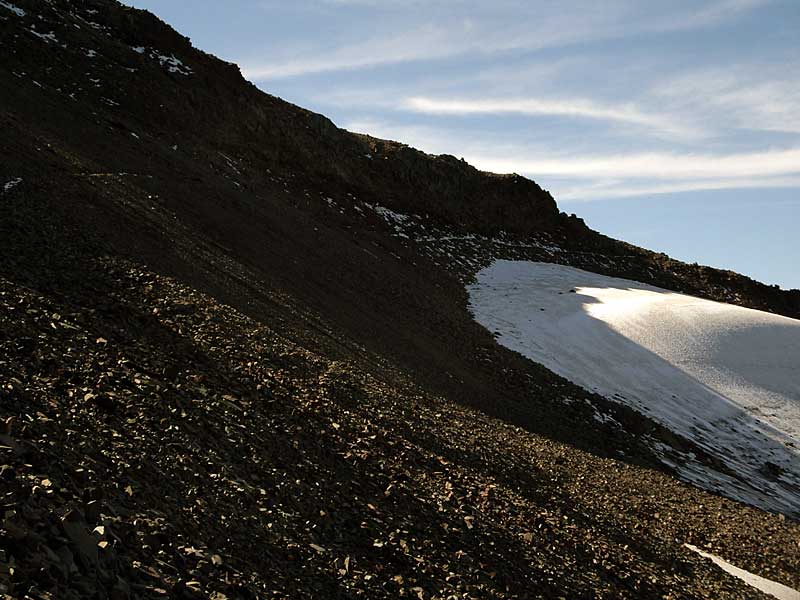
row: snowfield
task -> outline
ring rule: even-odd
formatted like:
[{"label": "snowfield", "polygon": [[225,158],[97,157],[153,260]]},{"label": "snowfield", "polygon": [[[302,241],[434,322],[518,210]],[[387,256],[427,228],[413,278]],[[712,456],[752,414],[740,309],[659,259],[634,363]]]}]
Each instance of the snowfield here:
[{"label": "snowfield", "polygon": [[682,453],[654,440],[653,449],[685,479],[699,486],[763,508],[796,516],[800,515],[800,321],[763,312],[687,296],[632,281],[599,275],[567,266],[536,262],[499,260],[479,272],[467,289],[474,318],[495,334],[499,343],[524,355],[585,388],[631,406],[698,445],[723,465],[715,467],[701,462],[691,453]]}]

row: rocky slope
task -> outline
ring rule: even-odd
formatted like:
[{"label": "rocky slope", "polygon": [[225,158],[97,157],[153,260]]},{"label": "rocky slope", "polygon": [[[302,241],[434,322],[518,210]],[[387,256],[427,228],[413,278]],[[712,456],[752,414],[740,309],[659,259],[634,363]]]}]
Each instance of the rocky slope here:
[{"label": "rocky slope", "polygon": [[[516,255],[562,262],[792,316],[800,315],[800,292],[783,292],[732,273],[685,265],[592,233],[579,219],[560,214],[551,196],[523,177],[484,174],[452,157],[431,157],[406,146],[339,131],[329,120],[257,91],[234,67],[205,54],[151,15],[105,0],[0,2],[0,240],[0,417],[0,489],[4,510],[0,539],[0,592],[14,598],[503,597],[753,598],[757,595],[682,546],[688,542],[796,588],[800,583],[800,528],[795,522],[675,482],[641,436],[686,445],[643,417],[582,390],[497,344],[468,314],[463,284],[487,260]],[[597,415],[614,415],[615,428]]]}]

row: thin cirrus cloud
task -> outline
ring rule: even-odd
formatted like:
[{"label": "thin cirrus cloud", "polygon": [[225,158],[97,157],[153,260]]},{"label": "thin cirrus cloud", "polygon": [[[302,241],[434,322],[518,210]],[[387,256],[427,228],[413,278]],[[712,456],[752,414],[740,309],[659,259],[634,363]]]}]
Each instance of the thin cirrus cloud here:
[{"label": "thin cirrus cloud", "polygon": [[493,171],[581,178],[617,177],[637,179],[652,179],[656,180],[718,178],[769,177],[800,173],[800,148],[793,149],[720,155],[714,154],[702,154],[644,153],[625,155],[611,155],[599,157],[541,158],[536,157],[522,158],[499,158],[488,156],[473,156],[475,163],[485,169]]},{"label": "thin cirrus cloud", "polygon": [[532,116],[554,116],[591,119],[644,127],[652,132],[688,138],[702,137],[704,133],[700,127],[681,124],[673,115],[661,115],[644,111],[632,104],[608,105],[585,99],[489,99],[485,100],[463,99],[437,99],[422,97],[412,97],[401,103],[401,108],[414,112],[430,114],[451,115],[484,115],[514,114]]},{"label": "thin cirrus cloud", "polygon": [[701,5],[688,15],[678,15],[653,25],[652,31],[661,31],[678,30],[704,27],[714,25],[733,16],[756,9],[769,3],[771,0],[722,0],[705,6]]},{"label": "thin cirrus cloud", "polygon": [[242,72],[246,78],[255,81],[301,76],[333,71],[354,70],[395,63],[400,63],[418,60],[443,58],[455,55],[463,50],[445,29],[432,25],[424,25],[392,36],[377,38],[338,47],[325,49],[320,48],[302,57],[281,62],[262,64],[253,64],[243,63]]},{"label": "thin cirrus cloud", "polygon": [[615,181],[611,182],[601,182],[589,185],[566,186],[561,188],[558,194],[560,200],[568,202],[584,202],[598,200],[650,196],[654,195],[713,190],[782,188],[794,188],[800,186],[800,176],[764,178],[738,178],[702,179],[661,183],[652,183],[633,185],[626,182]]},{"label": "thin cirrus cloud", "polygon": [[796,62],[777,67],[769,65],[741,65],[735,68],[719,69],[710,68],[688,72],[657,83],[652,91],[655,101],[671,104],[678,110],[711,116],[722,115],[738,128],[793,133],[800,133],[800,77],[796,76],[800,69],[800,64]]},{"label": "thin cirrus cloud", "polygon": [[573,24],[568,31],[565,25],[534,31],[522,28],[512,32],[508,28],[496,29],[476,26],[470,18],[456,21],[433,22],[410,26],[404,31],[376,35],[368,39],[332,47],[309,48],[302,56],[267,63],[240,61],[243,75],[249,80],[260,81],[309,76],[328,72],[349,71],[388,66],[418,61],[430,61],[451,59],[457,57],[487,55],[504,52],[547,48],[598,35],[591,23]]},{"label": "thin cirrus cloud", "polygon": [[[314,75],[320,73],[371,68],[415,61],[438,60],[470,55],[475,56],[511,51],[532,51],[572,44],[634,36],[638,34],[687,30],[708,27],[764,4],[769,0],[720,0],[689,9],[677,10],[658,15],[641,14],[641,6],[635,2],[609,3],[593,10],[581,2],[563,2],[554,11],[516,1],[499,2],[496,8],[507,18],[501,25],[482,24],[480,18],[471,18],[469,14],[455,18],[449,9],[443,13],[430,12],[424,9],[448,7],[449,2],[427,3],[421,11],[420,22],[396,25],[365,40],[346,41],[332,47],[317,46],[309,48],[299,56],[264,63],[260,61],[241,61],[243,74],[250,80],[257,81]],[[332,4],[354,4],[385,9],[388,4],[368,1],[340,0]],[[397,28],[404,26],[404,30],[396,34]]]}]

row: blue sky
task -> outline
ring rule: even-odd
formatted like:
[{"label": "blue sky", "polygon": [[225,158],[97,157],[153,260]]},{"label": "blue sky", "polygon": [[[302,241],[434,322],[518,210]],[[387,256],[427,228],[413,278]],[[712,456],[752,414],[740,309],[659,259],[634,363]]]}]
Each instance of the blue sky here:
[{"label": "blue sky", "polygon": [[552,192],[563,211],[576,213],[601,232],[686,260],[737,270],[771,284],[800,288],[800,235],[800,4],[797,0],[549,1],[499,0],[226,0],[133,0],[130,4],[150,10],[190,37],[196,46],[240,65],[245,76],[267,92],[331,117],[340,127],[402,141],[427,152],[454,154],[485,170],[522,173]]}]

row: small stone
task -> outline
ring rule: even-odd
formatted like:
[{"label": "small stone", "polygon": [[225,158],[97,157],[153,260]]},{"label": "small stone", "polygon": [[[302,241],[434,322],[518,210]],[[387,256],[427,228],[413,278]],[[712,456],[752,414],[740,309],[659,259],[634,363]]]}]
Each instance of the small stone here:
[{"label": "small stone", "polygon": [[10,465],[5,465],[0,466],[0,479],[4,480],[9,481],[16,479],[16,473],[14,468]]}]

